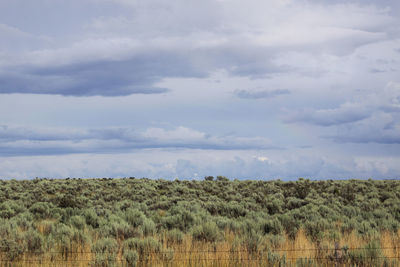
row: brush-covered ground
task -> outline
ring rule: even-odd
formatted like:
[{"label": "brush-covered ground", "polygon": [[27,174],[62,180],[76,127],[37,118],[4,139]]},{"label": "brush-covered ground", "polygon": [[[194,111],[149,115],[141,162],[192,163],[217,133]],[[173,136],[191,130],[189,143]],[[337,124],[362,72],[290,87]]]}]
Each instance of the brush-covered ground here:
[{"label": "brush-covered ground", "polygon": [[386,180],[342,180],[311,181],[304,179],[288,182],[276,181],[248,181],[230,180],[219,176],[216,180],[209,176],[203,181],[157,180],[128,178],[122,179],[64,179],[0,180],[0,266],[400,266],[400,181]]}]

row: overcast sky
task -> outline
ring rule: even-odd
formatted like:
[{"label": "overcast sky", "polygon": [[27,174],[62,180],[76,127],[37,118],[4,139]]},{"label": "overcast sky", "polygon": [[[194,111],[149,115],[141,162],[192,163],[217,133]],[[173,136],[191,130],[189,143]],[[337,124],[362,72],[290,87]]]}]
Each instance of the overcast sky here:
[{"label": "overcast sky", "polygon": [[400,2],[396,0],[246,0],[35,0],[0,0],[0,178],[69,177],[119,177],[180,178],[201,179],[206,175],[223,175],[230,178],[275,179],[294,179],[300,177],[314,179],[357,178],[399,178],[400,169]]}]

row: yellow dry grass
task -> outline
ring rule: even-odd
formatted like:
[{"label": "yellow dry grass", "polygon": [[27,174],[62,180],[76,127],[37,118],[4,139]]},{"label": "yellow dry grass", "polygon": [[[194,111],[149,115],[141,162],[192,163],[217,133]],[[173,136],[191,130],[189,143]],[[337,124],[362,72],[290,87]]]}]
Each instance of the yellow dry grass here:
[{"label": "yellow dry grass", "polygon": [[[335,247],[335,241],[329,240],[324,240],[318,244],[309,240],[303,230],[299,230],[294,240],[291,240],[288,236],[284,236],[284,240],[279,243],[272,243],[266,237],[260,241],[258,252],[251,252],[243,242],[239,242],[239,237],[233,233],[228,231],[225,232],[223,241],[213,243],[196,241],[189,234],[185,235],[181,243],[163,243],[162,251],[173,251],[170,260],[167,260],[159,254],[150,254],[146,261],[138,261],[138,266],[167,266],[176,267],[211,266],[231,267],[229,266],[267,266],[268,256],[268,251],[274,251],[275,255],[286,256],[288,266],[295,265],[298,258],[325,258],[332,254],[334,250],[323,250],[329,248],[331,249]],[[25,253],[23,257],[9,265],[4,261],[0,261],[0,266],[33,266],[31,267],[64,266],[69,267],[94,266],[95,255],[91,254],[91,247],[74,244],[70,253],[65,254],[53,253],[58,251],[60,248],[56,246],[50,251],[39,254]],[[397,233],[384,232],[380,233],[380,243],[383,255],[390,258],[395,257],[400,257],[400,231]],[[339,247],[346,246],[350,248],[361,248],[367,245],[370,240],[362,237],[353,232],[353,233],[342,235],[338,241]],[[116,266],[127,266],[123,257],[122,250],[120,250],[117,256]],[[317,266],[335,266],[332,262],[326,261],[320,261]],[[44,222],[38,225],[38,229],[41,233],[46,231],[46,223]],[[0,260],[6,259],[1,255]],[[163,236],[155,236],[155,238],[160,238]]]}]

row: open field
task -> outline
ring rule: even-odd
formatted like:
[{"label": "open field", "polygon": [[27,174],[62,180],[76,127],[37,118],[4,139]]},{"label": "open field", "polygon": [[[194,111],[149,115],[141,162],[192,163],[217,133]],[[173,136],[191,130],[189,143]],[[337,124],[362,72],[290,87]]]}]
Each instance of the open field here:
[{"label": "open field", "polygon": [[336,181],[311,181],[303,179],[293,182],[271,181],[231,181],[222,176],[212,181],[210,176],[206,181],[174,181],[127,178],[123,179],[39,179],[22,181],[10,180],[0,182],[0,266],[213,266],[400,266],[400,181],[358,180]]}]

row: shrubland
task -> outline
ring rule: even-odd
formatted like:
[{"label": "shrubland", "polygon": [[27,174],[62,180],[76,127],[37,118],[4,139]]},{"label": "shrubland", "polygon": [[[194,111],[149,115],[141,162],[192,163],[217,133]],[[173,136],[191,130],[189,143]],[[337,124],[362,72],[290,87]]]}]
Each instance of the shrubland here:
[{"label": "shrubland", "polygon": [[278,180],[271,181],[233,180],[220,176],[215,179],[209,175],[204,181],[190,180],[158,180],[129,178],[117,179],[68,179],[0,180],[0,264],[16,266],[52,266],[60,264],[74,266],[291,266],[398,266],[400,254],[400,181],[390,180],[334,180],[312,181],[305,179],[285,182]]}]

